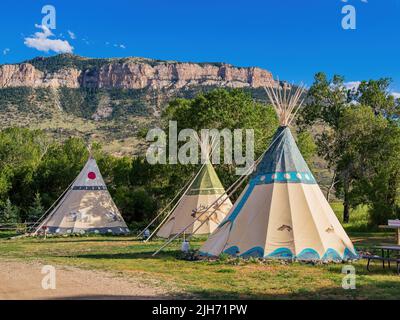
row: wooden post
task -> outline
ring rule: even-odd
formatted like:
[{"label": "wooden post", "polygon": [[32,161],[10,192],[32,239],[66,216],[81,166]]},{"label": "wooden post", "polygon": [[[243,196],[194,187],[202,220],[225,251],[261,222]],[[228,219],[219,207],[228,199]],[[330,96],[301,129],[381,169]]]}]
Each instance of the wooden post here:
[{"label": "wooden post", "polygon": [[397,245],[400,245],[400,228],[397,228]]}]

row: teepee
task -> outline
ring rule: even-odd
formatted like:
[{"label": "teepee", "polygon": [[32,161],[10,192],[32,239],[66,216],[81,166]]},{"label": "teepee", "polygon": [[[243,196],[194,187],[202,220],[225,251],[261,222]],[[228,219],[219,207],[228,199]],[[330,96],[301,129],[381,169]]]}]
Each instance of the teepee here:
[{"label": "teepee", "polygon": [[270,88],[266,89],[270,100],[276,110],[281,125],[275,134],[270,146],[261,159],[244,190],[226,218],[212,234],[200,249],[200,254],[208,256],[216,256],[225,253],[236,256],[247,257],[252,256],[256,257],[321,261],[338,261],[356,258],[356,253],[353,245],[321,191],[315,179],[302,156],[288,127],[302,103],[298,103],[304,92],[304,88],[300,87],[293,91],[286,84],[282,89],[279,84],[276,90]]},{"label": "teepee", "polygon": [[51,234],[90,233],[101,233],[124,234],[130,232],[108,191],[94,157],[90,157],[82,170],[70,187],[66,190],[65,194],[46,218],[37,227],[34,234],[40,233],[45,231]]},{"label": "teepee", "polygon": [[[202,235],[212,233],[223,220],[232,207],[231,200],[224,195],[225,191],[211,163],[207,160],[202,166],[196,176],[191,183],[168,217],[162,225],[157,233],[158,237],[168,238],[174,235],[180,234],[184,229],[186,235]],[[216,201],[220,199],[224,199],[221,201]],[[190,225],[190,229],[186,227]],[[211,208],[208,207],[213,204]]]}]

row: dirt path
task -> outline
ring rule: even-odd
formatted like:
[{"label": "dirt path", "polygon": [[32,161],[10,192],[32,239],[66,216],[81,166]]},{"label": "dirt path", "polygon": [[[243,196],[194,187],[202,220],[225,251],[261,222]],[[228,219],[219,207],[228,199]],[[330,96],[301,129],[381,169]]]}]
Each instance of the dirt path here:
[{"label": "dirt path", "polygon": [[42,269],[44,265],[37,263],[31,263],[11,261],[0,261],[0,300],[9,299],[151,299],[168,298],[166,294],[162,289],[151,287],[140,282],[140,280],[115,275],[109,272],[85,270],[71,267],[59,266],[55,266],[56,274],[56,289],[48,289],[46,290],[42,288],[42,279],[50,273],[42,274]]}]

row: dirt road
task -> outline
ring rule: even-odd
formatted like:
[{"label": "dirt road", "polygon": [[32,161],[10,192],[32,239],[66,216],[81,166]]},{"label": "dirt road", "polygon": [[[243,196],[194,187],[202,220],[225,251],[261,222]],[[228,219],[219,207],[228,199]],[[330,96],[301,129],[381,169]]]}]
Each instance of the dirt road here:
[{"label": "dirt road", "polygon": [[[142,283],[139,279],[134,279],[129,277],[116,275],[109,272],[85,270],[71,267],[59,266],[55,266],[55,278],[50,277],[49,269],[42,275],[42,269],[44,265],[37,263],[31,263],[11,261],[0,261],[0,299],[94,299],[149,299],[168,298],[165,292],[159,288],[151,287],[147,284]],[[42,284],[44,278],[45,287],[54,285],[53,279],[55,279],[55,289],[43,289]]]}]

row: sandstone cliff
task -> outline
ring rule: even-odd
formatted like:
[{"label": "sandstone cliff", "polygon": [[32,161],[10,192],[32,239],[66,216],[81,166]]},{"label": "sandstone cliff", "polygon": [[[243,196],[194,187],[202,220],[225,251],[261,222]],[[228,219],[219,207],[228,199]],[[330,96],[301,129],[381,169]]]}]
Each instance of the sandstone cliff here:
[{"label": "sandstone cliff", "polygon": [[62,64],[58,69],[42,67],[54,58],[39,58],[24,63],[0,66],[0,88],[17,87],[48,88],[58,88],[62,87],[71,88],[138,89],[169,89],[174,88],[178,89],[189,86],[219,86],[237,88],[258,88],[272,85],[273,79],[270,72],[256,67],[244,68],[235,67],[229,64],[199,63],[185,63],[170,61],[161,61],[137,58],[115,59],[105,59],[99,60],[70,56],[66,58],[79,63]]}]

